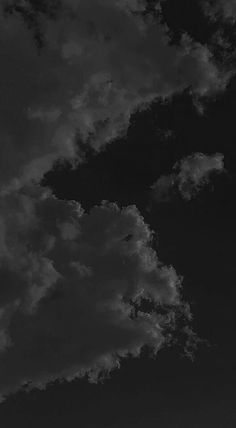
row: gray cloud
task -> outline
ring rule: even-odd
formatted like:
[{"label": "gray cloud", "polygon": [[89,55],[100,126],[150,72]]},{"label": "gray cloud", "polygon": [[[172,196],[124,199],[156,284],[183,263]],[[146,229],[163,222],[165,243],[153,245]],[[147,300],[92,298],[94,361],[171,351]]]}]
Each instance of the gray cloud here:
[{"label": "gray cloud", "polygon": [[[144,2],[136,0],[110,1],[106,0],[86,1],[63,0],[64,13],[49,24],[45,17],[40,17],[46,45],[38,55],[32,36],[17,13],[8,17],[0,16],[0,46],[2,57],[0,75],[1,95],[0,141],[0,339],[0,393],[4,395],[17,389],[24,383],[42,387],[49,381],[62,378],[71,379],[88,373],[92,380],[118,366],[121,358],[129,355],[138,356],[143,345],[148,345],[156,352],[169,338],[165,328],[173,321],[175,308],[181,308],[178,276],[172,267],[163,266],[151,246],[151,232],[134,206],[121,209],[114,204],[103,203],[86,214],[78,203],[61,201],[37,185],[46,171],[50,170],[55,161],[66,159],[73,164],[81,160],[76,140],[80,139],[98,151],[112,140],[126,132],[131,114],[137,110],[145,108],[157,97],[167,98],[191,85],[197,96],[206,96],[224,88],[227,78],[218,71],[207,47],[196,43],[185,35],[179,46],[169,46],[166,26],[132,13],[142,11]],[[154,306],[167,305],[166,315],[159,315],[157,310],[146,313],[142,308],[141,299],[148,299]],[[184,178],[179,173],[178,184],[183,187]],[[182,173],[188,176],[187,168],[181,165]]]},{"label": "gray cloud", "polygon": [[218,0],[213,3],[212,2],[204,3],[204,7],[206,14],[212,18],[212,19],[216,19],[218,17],[222,17],[227,20],[235,21],[236,17],[236,5],[235,0]]},{"label": "gray cloud", "polygon": [[[61,201],[52,196],[50,192],[35,187],[23,190],[1,198],[0,281],[0,393],[3,395],[16,390],[23,384],[31,381],[31,386],[43,387],[47,382],[60,378],[72,379],[88,373],[91,380],[95,381],[100,374],[118,367],[120,358],[130,355],[138,356],[143,345],[149,345],[156,353],[168,338],[165,327],[173,322],[174,310],[182,305],[179,293],[179,279],[174,269],[163,265],[151,247],[152,234],[134,205],[120,210],[117,205],[105,202],[100,206],[96,206],[86,215],[78,203]],[[146,313],[140,305],[141,299],[147,299],[155,305],[169,305],[166,315],[160,315],[156,310]]]},{"label": "gray cloud", "polygon": [[160,202],[169,202],[175,194],[179,193],[184,200],[192,200],[202,188],[209,183],[212,173],[222,173],[224,170],[224,154],[218,153],[211,155],[206,155],[202,153],[194,153],[175,164],[173,168],[174,172],[172,174],[160,177],[152,187],[154,199]]},{"label": "gray cloud", "polygon": [[33,180],[39,181],[46,171],[50,170],[54,162],[59,159],[66,159],[73,163],[81,158],[76,142],[79,138],[85,143],[90,144],[95,150],[99,150],[113,139],[126,133],[131,114],[137,110],[146,108],[157,97],[167,98],[190,86],[198,96],[208,95],[225,87],[227,79],[217,68],[207,47],[196,43],[187,36],[183,36],[180,46],[170,46],[165,25],[143,18],[138,12],[144,8],[145,2],[136,0],[113,1],[103,0],[80,1],[62,0],[63,12],[55,19],[50,21],[41,14],[40,21],[46,44],[39,54],[35,47],[32,35],[25,25],[19,14],[15,13],[6,17],[0,15],[0,31],[2,60],[0,74],[1,95],[0,106],[1,110],[0,129],[0,183],[4,190],[16,187]]}]

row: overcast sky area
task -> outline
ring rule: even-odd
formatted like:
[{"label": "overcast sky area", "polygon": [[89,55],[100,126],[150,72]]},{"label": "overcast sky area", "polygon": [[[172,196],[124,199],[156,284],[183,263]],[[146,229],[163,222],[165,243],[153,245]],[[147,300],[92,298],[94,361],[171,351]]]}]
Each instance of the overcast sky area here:
[{"label": "overcast sky area", "polygon": [[4,428],[19,426],[29,427],[134,428],[232,428],[236,426],[235,393],[236,384],[235,305],[235,242],[236,130],[235,125],[236,89],[236,0],[2,0],[0,4],[0,307],[0,422]]}]

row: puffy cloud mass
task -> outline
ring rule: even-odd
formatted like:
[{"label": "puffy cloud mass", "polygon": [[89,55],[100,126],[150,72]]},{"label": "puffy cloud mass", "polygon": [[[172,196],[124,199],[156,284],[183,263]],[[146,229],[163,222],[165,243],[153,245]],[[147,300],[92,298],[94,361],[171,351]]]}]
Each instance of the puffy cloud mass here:
[{"label": "puffy cloud mass", "polygon": [[[165,332],[173,317],[172,309],[181,304],[179,293],[179,280],[173,267],[164,267],[151,247],[152,233],[135,207],[131,206],[121,209],[115,204],[104,203],[100,206],[95,206],[90,213],[84,213],[80,205],[74,201],[68,202],[58,200],[47,190],[33,187],[1,197],[0,224],[1,229],[0,256],[0,392],[3,396],[27,383],[31,386],[43,387],[47,382],[60,378],[71,379],[88,374],[91,380],[96,380],[101,373],[108,372],[118,366],[121,358],[129,355],[138,356],[144,344],[150,346],[154,351],[158,351],[168,337]],[[153,309],[146,312],[142,304],[142,300],[149,301]],[[169,308],[165,315],[158,313],[159,304]]]},{"label": "puffy cloud mass", "polygon": [[[116,137],[121,136],[126,132],[131,114],[137,110],[145,108],[157,97],[168,97],[190,86],[198,96],[210,94],[223,88],[227,79],[217,68],[207,46],[200,45],[184,35],[179,46],[170,45],[167,34],[168,29],[165,25],[153,20],[150,16],[145,18],[142,13],[147,2],[135,0],[90,0],[63,0],[55,18],[49,19],[47,14],[32,12],[33,2],[17,0],[13,2],[9,0],[2,3],[0,17],[0,35],[1,65],[0,76],[1,94],[0,107],[1,111],[0,126],[0,184],[4,189],[15,188],[32,180],[39,180],[45,172],[50,169],[56,160],[66,159],[75,164],[80,158],[78,140],[90,145],[97,151]],[[45,42],[40,52],[36,49],[33,30],[39,27]],[[10,13],[3,15],[3,5],[11,6]],[[41,10],[49,10],[50,1]],[[28,27],[33,27],[32,32]]]},{"label": "puffy cloud mass", "polygon": [[175,164],[173,168],[174,172],[172,174],[161,176],[153,186],[152,185],[154,199],[160,202],[168,202],[174,195],[177,191],[185,200],[191,200],[205,185],[209,183],[212,173],[222,173],[224,170],[224,154],[218,153],[211,155],[206,155],[202,153],[195,153],[183,159]]}]

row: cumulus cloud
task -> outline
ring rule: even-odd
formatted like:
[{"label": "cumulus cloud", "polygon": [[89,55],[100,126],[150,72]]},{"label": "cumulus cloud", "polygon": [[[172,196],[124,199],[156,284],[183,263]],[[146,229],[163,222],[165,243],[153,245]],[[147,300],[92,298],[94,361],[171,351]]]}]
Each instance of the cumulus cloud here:
[{"label": "cumulus cloud", "polygon": [[[100,206],[95,206],[87,215],[78,203],[58,200],[49,191],[34,187],[21,190],[1,198],[0,224],[1,228],[0,258],[0,393],[3,395],[16,390],[22,385],[28,383],[32,386],[42,387],[49,381],[62,378],[71,379],[88,374],[91,380],[96,380],[101,373],[108,372],[118,366],[121,358],[127,356],[139,356],[142,346],[147,345],[156,352],[162,347],[166,339],[166,328],[173,320],[173,308],[180,306],[180,282],[175,270],[162,264],[151,246],[152,233],[134,205],[121,209],[116,205],[105,202]],[[142,305],[143,299],[153,305],[153,309],[146,312]],[[168,308],[165,315],[159,313],[157,308],[161,305]]]},{"label": "cumulus cloud", "polygon": [[[142,12],[146,6],[146,2],[135,0],[94,0],[88,1],[63,0],[55,18],[49,20],[44,13],[29,13],[30,1],[3,2],[11,5],[11,14],[0,14],[0,47],[2,57],[0,75],[1,95],[0,106],[1,110],[0,129],[0,186],[5,189],[20,187],[31,180],[38,181],[52,166],[55,161],[65,159],[75,163],[81,158],[77,142],[81,140],[98,151],[112,140],[125,134],[131,114],[139,109],[145,108],[155,99],[159,97],[166,98],[190,86],[197,95],[207,95],[224,88],[227,78],[217,68],[207,47],[195,42],[185,35],[179,46],[169,45],[166,26],[143,16]],[[39,24],[46,43],[39,53],[35,46],[34,39],[29,28],[29,15],[37,29]],[[21,16],[27,16],[27,26]]]},{"label": "cumulus cloud", "polygon": [[224,154],[218,153],[211,155],[206,155],[202,153],[195,153],[177,162],[173,168],[174,172],[172,174],[161,176],[152,187],[154,199],[160,202],[167,202],[171,200],[177,192],[179,193],[184,200],[192,200],[202,188],[210,182],[210,179],[213,173],[222,173],[224,170]]}]

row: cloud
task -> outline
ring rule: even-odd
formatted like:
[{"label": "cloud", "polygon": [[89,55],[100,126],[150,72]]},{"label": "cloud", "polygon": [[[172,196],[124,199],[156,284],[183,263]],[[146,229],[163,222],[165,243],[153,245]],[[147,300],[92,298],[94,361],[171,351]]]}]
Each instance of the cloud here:
[{"label": "cloud", "polygon": [[199,96],[206,96],[224,88],[228,77],[218,70],[207,46],[200,45],[184,35],[179,46],[170,45],[166,26],[142,15],[146,2],[139,0],[126,0],[120,1],[96,0],[86,1],[62,0],[62,8],[52,20],[42,14],[31,13],[40,28],[44,38],[45,44],[39,53],[35,46],[33,35],[24,23],[21,15],[33,5],[26,0],[16,11],[13,5],[12,14],[0,14],[0,47],[2,57],[0,75],[1,94],[0,107],[1,111],[0,128],[0,188],[4,191],[22,186],[33,180],[38,182],[57,160],[67,159],[73,164],[81,160],[81,156],[78,141],[88,144],[98,151],[112,140],[125,134],[128,127],[131,114],[140,109],[144,109],[157,97],[167,98],[189,87]]},{"label": "cloud", "polygon": [[[189,317],[188,307],[181,301],[180,280],[173,267],[163,265],[152,247],[152,233],[135,206],[121,208],[106,201],[86,214],[78,202],[58,200],[48,189],[43,189],[37,184],[57,160],[68,160],[74,165],[82,159],[79,140],[98,151],[114,139],[126,133],[132,113],[145,108],[157,97],[166,98],[191,86],[196,96],[206,96],[224,88],[228,77],[218,70],[208,49],[184,35],[179,46],[169,45],[168,27],[142,15],[146,3],[140,0],[94,0],[88,1],[62,0],[62,13],[50,21],[42,13],[38,16],[45,43],[39,54],[35,46],[35,40],[17,11],[7,17],[0,15],[0,47],[3,59],[0,73],[1,97],[0,140],[0,394],[4,396],[19,389],[23,385],[42,387],[56,379],[73,379],[87,374],[92,382],[117,367],[121,359],[128,356],[138,357],[143,346],[148,345],[155,354],[169,340],[175,326],[175,313],[180,310]],[[182,160],[178,177],[178,185],[182,193],[187,191],[183,184],[189,180],[187,167]],[[162,179],[162,187],[171,187],[176,172]],[[203,178],[199,172],[190,191],[198,187]],[[28,8],[30,1],[20,2]],[[202,165],[205,180],[208,173]]]},{"label": "cloud", "polygon": [[173,168],[174,172],[169,175],[161,176],[153,186],[152,185],[154,199],[160,202],[167,202],[171,200],[177,192],[179,193],[184,200],[192,200],[202,188],[209,183],[212,175],[212,173],[222,173],[224,170],[224,154],[218,153],[211,155],[206,155],[202,153],[195,153],[177,162]]},{"label": "cloud", "polygon": [[169,202],[175,194],[175,190],[176,178],[177,178],[175,174],[172,174],[168,175],[162,175],[152,186],[152,195],[155,200],[159,202]]},{"label": "cloud", "polygon": [[233,21],[231,22],[235,21],[236,17],[236,5],[235,0],[218,0],[214,2],[215,3],[209,2],[204,4],[204,8],[207,15],[211,17],[213,19],[217,19],[217,17],[222,17],[226,20]]},{"label": "cloud", "polygon": [[[148,345],[156,353],[169,338],[170,327],[174,321],[174,313],[183,307],[180,295],[180,282],[174,268],[162,265],[151,245],[152,234],[135,206],[120,209],[116,204],[104,203],[85,213],[79,203],[59,200],[37,184],[57,160],[68,160],[74,165],[81,160],[79,140],[98,151],[114,139],[126,133],[132,113],[145,108],[158,97],[167,98],[190,87],[197,96],[209,95],[224,88],[228,77],[218,70],[208,49],[184,35],[179,46],[170,45],[166,26],[142,15],[145,3],[137,0],[94,0],[88,1],[62,0],[62,13],[50,21],[43,13],[33,18],[39,21],[45,43],[39,54],[35,46],[35,41],[19,12],[30,5],[28,1],[20,2],[22,8],[7,16],[0,15],[0,46],[2,57],[0,73],[1,96],[0,103],[0,309],[0,393],[4,395],[14,391],[24,384],[41,387],[54,380],[64,378],[69,380],[87,374],[93,380],[119,366],[120,360],[126,356],[138,356],[143,346]],[[180,192],[186,195],[196,189],[208,175],[207,166],[194,159],[192,169],[205,171],[190,177],[185,159],[178,167],[180,171],[162,179],[162,187],[170,188],[177,175]],[[143,301],[153,308],[146,312]]]},{"label": "cloud", "polygon": [[[116,205],[105,202],[100,206],[95,206],[89,213],[85,213],[77,202],[72,201],[68,202],[59,200],[52,195],[50,191],[35,186],[1,197],[0,224],[1,229],[0,252],[0,391],[2,396],[16,390],[23,384],[30,383],[30,386],[44,387],[49,381],[65,378],[69,380],[88,374],[91,380],[95,381],[103,373],[109,372],[119,366],[120,359],[126,356],[139,356],[142,346],[147,345],[157,352],[169,338],[165,328],[173,321],[174,308],[181,308],[180,287],[179,279],[174,269],[163,265],[151,247],[152,233],[134,205],[121,209]],[[153,310],[146,312],[141,303],[144,298],[153,306]],[[165,315],[158,313],[158,305],[167,308]]]}]

